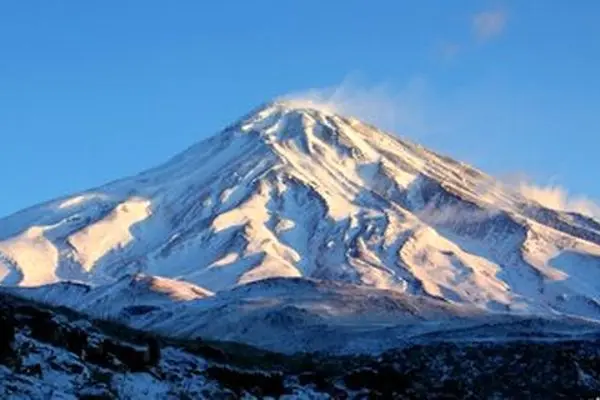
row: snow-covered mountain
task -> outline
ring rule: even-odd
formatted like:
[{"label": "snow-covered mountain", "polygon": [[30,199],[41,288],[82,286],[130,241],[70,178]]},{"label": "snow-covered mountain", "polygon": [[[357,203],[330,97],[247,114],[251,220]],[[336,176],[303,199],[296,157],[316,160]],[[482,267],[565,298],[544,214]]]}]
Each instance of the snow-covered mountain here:
[{"label": "snow-covered mountain", "polygon": [[[243,285],[269,278],[299,278],[292,282],[307,281],[292,288],[286,279],[268,280],[283,287],[285,304],[292,304],[290,296],[325,280],[318,289],[339,293],[339,283],[373,295],[416,296],[438,304],[440,310],[462,308],[462,312],[555,315],[566,314],[595,319],[600,318],[600,223],[582,215],[546,209],[474,168],[387,133],[353,118],[341,116],[324,108],[295,101],[276,101],[256,110],[218,134],[195,145],[157,168],[95,189],[39,205],[0,220],[0,283],[24,288],[55,283],[54,293],[94,290],[96,302],[110,302],[127,296],[122,282],[138,275],[161,277],[140,279],[153,294],[149,303],[175,298],[206,307],[243,290]],[[57,300],[61,295],[48,296],[48,285],[36,293]],[[344,308],[342,301],[329,309],[331,315]],[[311,307],[299,301],[299,315]],[[101,292],[108,287],[113,295],[104,298]],[[64,281],[76,281],[90,285],[81,287]],[[115,284],[123,295],[114,295]]]}]

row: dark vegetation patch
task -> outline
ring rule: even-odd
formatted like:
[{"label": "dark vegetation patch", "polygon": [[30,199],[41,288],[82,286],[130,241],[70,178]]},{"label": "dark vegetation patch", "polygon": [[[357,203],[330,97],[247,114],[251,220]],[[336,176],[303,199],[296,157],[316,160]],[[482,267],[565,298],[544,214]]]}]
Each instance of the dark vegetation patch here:
[{"label": "dark vegetation patch", "polygon": [[[158,364],[161,352],[159,339],[150,335],[133,337],[139,346],[143,344],[144,348],[140,349],[129,342],[111,338],[107,338],[98,344],[93,343],[85,330],[58,318],[57,314],[33,302],[6,295],[0,293],[0,359],[0,363],[14,366],[17,355],[14,343],[17,329],[24,330],[32,338],[40,342],[62,348],[72,353],[80,359],[106,368],[136,372],[148,370]],[[70,312],[66,314],[71,317],[76,316],[81,320],[82,316]],[[38,371],[23,371],[31,375]]]},{"label": "dark vegetation patch", "polygon": [[277,398],[290,392],[285,386],[283,374],[278,372],[246,371],[237,370],[226,367],[216,366],[211,366],[205,372],[206,376],[210,379],[217,381],[220,385],[234,392],[237,396],[241,396],[247,393],[255,396],[262,397],[268,396]]},{"label": "dark vegetation patch", "polygon": [[[178,340],[135,330],[114,322],[93,320],[70,310],[53,311],[36,303],[0,294],[0,363],[14,369],[18,362],[18,353],[28,349],[15,349],[15,332],[25,332],[36,340],[66,349],[83,362],[103,367],[94,371],[92,382],[100,387],[109,387],[113,372],[152,372],[161,361],[161,348],[167,345],[177,347],[210,361],[208,369],[194,372],[216,383],[234,399],[249,393],[259,398],[269,396],[276,398],[301,387],[328,394],[334,399],[357,398],[418,398],[441,399],[518,398],[593,398],[600,396],[600,339],[592,337],[588,340],[535,342],[529,341],[454,343],[445,342],[411,346],[388,351],[378,356],[333,356],[326,354],[306,354],[284,355],[237,343],[202,340]],[[99,342],[90,339],[87,328],[81,328],[77,322],[86,321],[92,331],[101,333],[107,337]],[[100,392],[81,394],[81,398],[102,398]],[[31,367],[27,374],[37,376],[42,372]],[[73,363],[73,373],[77,374],[81,367]]]}]

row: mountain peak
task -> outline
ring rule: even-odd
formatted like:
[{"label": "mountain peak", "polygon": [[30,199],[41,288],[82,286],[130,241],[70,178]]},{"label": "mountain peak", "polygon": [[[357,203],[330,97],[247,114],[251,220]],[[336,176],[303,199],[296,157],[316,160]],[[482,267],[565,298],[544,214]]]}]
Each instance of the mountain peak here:
[{"label": "mountain peak", "polygon": [[284,117],[291,115],[301,116],[303,115],[314,119],[337,118],[355,121],[359,121],[356,118],[346,115],[342,112],[332,103],[324,101],[318,101],[306,98],[288,98],[282,97],[265,103],[255,109],[244,117],[243,120],[259,120],[274,116]]},{"label": "mountain peak", "polygon": [[234,131],[239,131],[243,133],[259,133],[261,137],[267,138],[267,143],[281,142],[294,138],[303,137],[302,141],[306,144],[310,141],[309,137],[320,132],[328,127],[333,130],[342,121],[349,121],[335,113],[332,107],[319,103],[297,99],[277,99],[261,106],[241,119],[235,127]]},{"label": "mountain peak", "polygon": [[284,110],[294,112],[313,112],[325,114],[338,114],[338,112],[332,103],[315,101],[310,99],[294,98],[279,98],[269,103],[272,106]]},{"label": "mountain peak", "polygon": [[288,143],[292,140],[296,142],[295,150],[307,153],[313,148],[313,144],[322,149],[323,145],[337,152],[359,151],[359,147],[367,152],[372,153],[362,138],[365,134],[374,137],[387,135],[373,127],[361,122],[357,119],[340,114],[332,104],[297,98],[281,98],[264,104],[242,118],[230,129],[225,131],[231,133],[252,133],[257,134],[270,146],[277,143]]},{"label": "mountain peak", "polygon": [[[527,203],[480,171],[350,118],[340,116],[333,105],[300,99],[278,99],[262,106],[223,132],[195,145],[161,166],[84,193],[40,205],[0,221],[0,282],[28,286],[67,280],[108,283],[126,274],[137,273],[180,279],[216,292],[249,282],[276,277],[293,277],[335,281],[434,297],[494,310],[555,310],[600,316],[600,306],[593,306],[600,288],[589,283],[600,280],[600,255],[600,226]],[[579,265],[590,265],[585,275]]]}]

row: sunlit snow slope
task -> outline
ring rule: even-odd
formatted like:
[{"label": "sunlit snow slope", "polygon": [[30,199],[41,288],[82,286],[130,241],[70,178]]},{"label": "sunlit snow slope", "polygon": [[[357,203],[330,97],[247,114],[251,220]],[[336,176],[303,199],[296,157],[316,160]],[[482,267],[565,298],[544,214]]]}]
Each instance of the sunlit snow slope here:
[{"label": "sunlit snow slope", "polygon": [[293,102],[275,102],[263,107],[211,138],[199,143],[162,165],[133,177],[37,206],[0,220],[0,281],[5,285],[33,286],[70,280],[109,285],[126,275],[139,273],[186,281],[214,293],[268,277],[300,277],[336,281],[430,297],[495,311],[550,313],[561,312],[596,318],[600,316],[600,223],[584,216],[546,209],[531,202],[476,169],[386,133],[357,120]]}]

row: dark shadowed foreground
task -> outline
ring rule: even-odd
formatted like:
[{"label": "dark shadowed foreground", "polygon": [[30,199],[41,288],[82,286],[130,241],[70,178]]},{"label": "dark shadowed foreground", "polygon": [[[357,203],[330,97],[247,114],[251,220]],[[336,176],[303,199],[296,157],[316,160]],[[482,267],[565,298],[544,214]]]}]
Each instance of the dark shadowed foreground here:
[{"label": "dark shadowed foreground", "polygon": [[566,398],[591,398],[600,395],[600,352],[598,339],[570,341],[505,342],[433,343],[392,350],[376,356],[329,356],[325,354],[306,354],[284,355],[228,342],[180,341],[148,335],[107,321],[92,321],[81,315],[64,309],[51,311],[29,301],[2,295],[0,311],[0,394],[1,398],[62,399],[83,399],[142,398],[146,399],[227,398],[255,397],[323,399],[330,398]]}]

